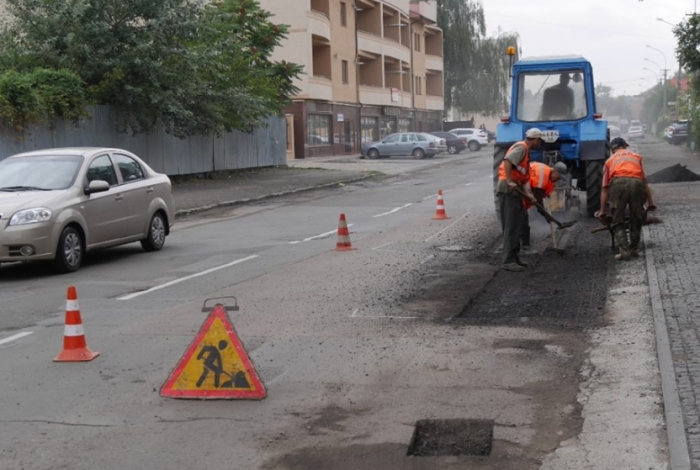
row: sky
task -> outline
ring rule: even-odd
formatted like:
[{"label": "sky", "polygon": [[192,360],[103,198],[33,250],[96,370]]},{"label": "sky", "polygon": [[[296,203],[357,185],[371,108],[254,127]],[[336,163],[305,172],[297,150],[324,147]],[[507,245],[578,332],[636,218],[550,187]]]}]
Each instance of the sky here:
[{"label": "sky", "polygon": [[603,83],[613,88],[613,95],[636,95],[652,87],[663,76],[662,69],[670,69],[666,76],[671,77],[678,71],[678,63],[675,55],[676,41],[672,26],[684,20],[695,11],[698,0],[584,0],[481,0],[484,11],[488,36],[494,36],[500,32],[518,32],[523,57],[531,57],[574,54],[584,56],[592,65],[596,84]]}]

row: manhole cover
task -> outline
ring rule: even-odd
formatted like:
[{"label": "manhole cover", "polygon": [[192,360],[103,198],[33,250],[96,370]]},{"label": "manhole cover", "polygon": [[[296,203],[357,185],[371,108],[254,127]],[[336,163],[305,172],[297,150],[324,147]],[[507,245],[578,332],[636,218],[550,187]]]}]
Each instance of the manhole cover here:
[{"label": "manhole cover", "polygon": [[457,455],[486,456],[490,455],[492,446],[494,421],[490,420],[464,419],[446,419],[444,420],[419,420],[416,424],[415,430],[408,451],[408,455],[419,456],[453,456]]}]

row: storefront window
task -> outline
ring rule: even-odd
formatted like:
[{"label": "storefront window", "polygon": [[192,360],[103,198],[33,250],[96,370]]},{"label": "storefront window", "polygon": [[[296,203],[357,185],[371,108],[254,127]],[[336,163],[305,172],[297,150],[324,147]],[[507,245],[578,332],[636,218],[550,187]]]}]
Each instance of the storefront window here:
[{"label": "storefront window", "polygon": [[396,132],[396,118],[392,117],[382,117],[381,122],[379,134],[379,139],[383,139],[387,136]]},{"label": "storefront window", "polygon": [[400,118],[398,122],[398,132],[411,132],[411,119],[404,118]]},{"label": "storefront window", "polygon": [[328,145],[332,143],[330,138],[331,136],[331,121],[329,115],[309,115],[307,119],[306,143],[309,145]]},{"label": "storefront window", "polygon": [[361,136],[363,144],[367,143],[371,143],[379,140],[377,131],[378,125],[378,119],[375,117],[361,117]]}]

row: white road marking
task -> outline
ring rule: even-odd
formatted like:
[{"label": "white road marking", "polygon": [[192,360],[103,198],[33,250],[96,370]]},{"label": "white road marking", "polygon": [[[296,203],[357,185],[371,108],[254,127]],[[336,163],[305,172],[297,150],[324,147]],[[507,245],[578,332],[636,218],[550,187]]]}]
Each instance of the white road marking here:
[{"label": "white road marking", "polygon": [[373,218],[381,217],[387,215],[397,212],[402,209],[408,207],[412,205],[414,203],[408,203],[400,207],[398,207],[388,212],[383,213],[379,214],[373,216]]},{"label": "white road marking", "polygon": [[214,272],[258,257],[260,255],[252,255],[217,267],[216,267],[174,280],[168,282],[148,289],[143,291],[137,292],[120,297],[116,300],[129,300],[139,296],[159,290],[185,281],[194,278]]},{"label": "white road marking", "polygon": [[[288,243],[290,244],[297,244],[310,241],[313,240],[327,237],[332,234],[337,233],[337,229],[322,234],[311,237],[309,237],[299,241],[294,241]],[[349,228],[351,227],[355,224],[347,224],[348,229]]]},{"label": "white road marking", "polygon": [[33,334],[33,332],[22,332],[1,340],[0,341],[0,345],[5,344],[29,335]]},{"label": "white road marking", "polygon": [[469,214],[465,214],[459,218],[455,221],[446,227],[442,230],[425,239],[424,241],[427,242],[434,238],[435,237],[441,234],[452,227],[466,217]]},{"label": "white road marking", "polygon": [[491,173],[487,175],[486,178],[493,178],[493,173]]},{"label": "white road marking", "polygon": [[392,244],[394,242],[390,242],[373,248],[370,250],[378,250],[382,248]]}]

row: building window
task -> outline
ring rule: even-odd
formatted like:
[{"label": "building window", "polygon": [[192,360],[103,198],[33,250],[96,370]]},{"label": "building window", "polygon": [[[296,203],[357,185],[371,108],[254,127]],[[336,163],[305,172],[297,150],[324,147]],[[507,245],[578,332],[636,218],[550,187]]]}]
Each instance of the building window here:
[{"label": "building window", "polygon": [[378,119],[375,117],[361,117],[361,135],[362,143],[369,143],[374,142],[378,140]]},{"label": "building window", "polygon": [[398,123],[398,132],[411,132],[411,119],[403,118],[399,118]]},{"label": "building window", "polygon": [[344,84],[348,84],[349,82],[348,65],[348,61],[344,60],[342,62],[342,83]]},{"label": "building window", "polygon": [[331,121],[329,115],[309,115],[307,118],[306,141],[307,145],[328,145],[332,142],[330,140],[331,132]]},{"label": "building window", "polygon": [[417,77],[419,76],[415,77],[415,94],[418,95],[422,95],[422,77]]},{"label": "building window", "polygon": [[347,12],[346,3],[344,2],[340,2],[340,20],[341,24],[343,27],[347,26]]},{"label": "building window", "polygon": [[421,50],[421,35],[418,33],[414,33],[414,50],[418,52],[422,51]]}]

